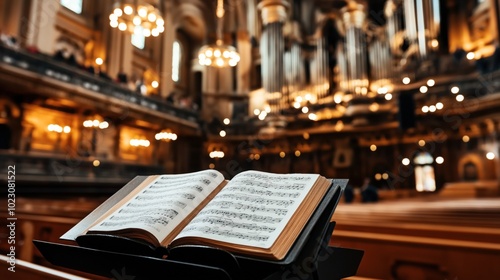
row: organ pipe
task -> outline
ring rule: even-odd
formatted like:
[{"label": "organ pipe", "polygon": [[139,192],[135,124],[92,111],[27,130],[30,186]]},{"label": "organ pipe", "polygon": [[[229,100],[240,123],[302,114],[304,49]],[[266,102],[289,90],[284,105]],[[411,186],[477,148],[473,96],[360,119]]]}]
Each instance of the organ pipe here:
[{"label": "organ pipe", "polygon": [[258,7],[261,12],[263,27],[260,48],[262,62],[261,66],[263,87],[266,93],[266,97],[272,113],[277,113],[286,108],[289,102],[288,97],[288,91],[284,91],[284,47],[285,47],[283,31],[283,25],[287,18],[287,14],[288,2],[279,0],[264,0],[259,3]]},{"label": "organ pipe", "polygon": [[411,0],[404,0],[404,11],[406,30],[406,35],[412,45],[414,45],[420,58],[426,58],[429,52],[437,48],[437,38],[439,34],[440,24],[440,15],[439,0],[421,0],[417,1]]},{"label": "organ pipe", "polygon": [[[345,38],[343,52],[341,55],[345,56],[346,60],[345,70],[346,72],[341,75],[347,79],[340,83],[344,84],[346,92],[353,93],[357,96],[368,94],[368,73],[366,51],[367,51],[366,40],[366,36],[364,30],[366,16],[363,5],[357,4],[354,2],[350,2],[349,5],[341,10],[343,28],[345,31]],[[340,70],[342,71],[344,67],[340,66]]]}]

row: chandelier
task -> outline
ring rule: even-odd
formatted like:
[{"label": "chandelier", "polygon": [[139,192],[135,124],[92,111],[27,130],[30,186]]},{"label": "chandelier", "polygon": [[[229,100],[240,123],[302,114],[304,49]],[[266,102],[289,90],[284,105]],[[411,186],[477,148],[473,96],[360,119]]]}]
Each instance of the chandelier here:
[{"label": "chandelier", "polygon": [[224,45],[222,38],[222,26],[221,22],[224,14],[223,0],[218,0],[217,5],[216,13],[217,19],[217,39],[215,44],[211,44],[207,45],[201,47],[198,55],[200,65],[220,67],[219,68],[230,66],[232,67],[236,66],[240,59],[240,56],[234,47],[229,45]]},{"label": "chandelier", "polygon": [[152,36],[156,37],[164,31],[164,21],[159,10],[150,4],[144,3],[138,4],[137,0],[132,3],[125,1],[117,1],[113,6],[114,8],[112,12],[109,16],[110,24],[111,28],[117,28],[122,31],[128,30],[130,33],[137,34],[141,34],[146,37]]}]

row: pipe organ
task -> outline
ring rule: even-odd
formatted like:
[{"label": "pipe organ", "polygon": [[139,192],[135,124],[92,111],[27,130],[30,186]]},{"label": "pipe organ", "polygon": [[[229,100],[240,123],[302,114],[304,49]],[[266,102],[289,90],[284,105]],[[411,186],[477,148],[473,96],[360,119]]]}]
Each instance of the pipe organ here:
[{"label": "pipe organ", "polygon": [[438,45],[437,38],[439,34],[440,24],[440,12],[439,1],[433,0],[423,0],[419,1],[409,0],[403,0],[404,9],[404,13],[406,36],[410,43],[414,53],[420,58],[424,59],[428,56],[429,52],[437,49]]},{"label": "pipe organ", "polygon": [[345,60],[345,65],[340,65],[340,70],[342,78],[340,82],[341,88],[345,93],[351,93],[355,96],[365,96],[368,92],[369,81],[368,80],[367,50],[366,39],[366,35],[364,29],[365,25],[366,15],[363,5],[352,2],[351,1],[348,6],[342,8],[341,13],[342,16],[340,24],[343,28],[345,38],[343,43],[338,52],[339,60]]},{"label": "pipe organ", "polygon": [[287,91],[284,90],[284,58],[285,42],[283,32],[283,26],[287,18],[287,12],[288,4],[286,1],[274,0],[265,0],[259,3],[258,7],[261,11],[263,27],[260,44],[262,78],[262,82],[269,108],[271,113],[278,113],[288,107],[289,103]]}]

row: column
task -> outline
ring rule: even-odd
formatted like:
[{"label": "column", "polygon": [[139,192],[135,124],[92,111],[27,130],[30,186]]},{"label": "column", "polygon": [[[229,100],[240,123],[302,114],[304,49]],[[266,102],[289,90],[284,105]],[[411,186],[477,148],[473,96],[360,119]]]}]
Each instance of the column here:
[{"label": "column", "polygon": [[174,9],[172,4],[172,0],[166,0],[164,3],[164,15],[163,17],[165,21],[165,31],[161,34],[162,46],[162,55],[160,75],[160,90],[162,98],[167,98],[175,88],[175,85],[172,79],[172,55],[173,43],[176,37],[176,30],[172,20],[173,16],[172,10]]}]

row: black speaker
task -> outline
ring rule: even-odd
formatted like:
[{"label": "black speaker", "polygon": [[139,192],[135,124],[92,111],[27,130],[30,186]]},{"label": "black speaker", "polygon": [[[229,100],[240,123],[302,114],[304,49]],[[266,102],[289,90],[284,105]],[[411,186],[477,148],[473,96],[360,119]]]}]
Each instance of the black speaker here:
[{"label": "black speaker", "polygon": [[416,123],[415,118],[415,103],[413,93],[409,92],[401,92],[399,96],[398,111],[398,116],[400,127],[403,131],[404,130],[415,127]]}]

